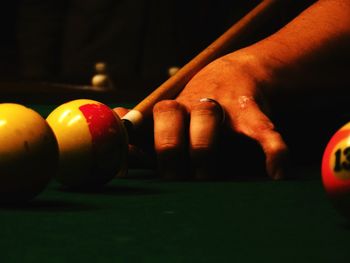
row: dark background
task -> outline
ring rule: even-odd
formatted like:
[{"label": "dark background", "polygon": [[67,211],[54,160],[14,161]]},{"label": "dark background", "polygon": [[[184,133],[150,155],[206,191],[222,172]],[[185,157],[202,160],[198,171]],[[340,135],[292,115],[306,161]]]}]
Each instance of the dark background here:
[{"label": "dark background", "polygon": [[[181,67],[220,35],[231,25],[255,6],[260,1],[226,1],[222,0],[212,1],[205,0],[183,1],[160,1],[82,0],[54,0],[48,1],[36,0],[7,1],[7,7],[1,10],[0,69],[0,82],[32,81],[84,85],[89,85],[94,72],[94,63],[101,61],[107,63],[110,75],[117,89],[126,97],[137,100],[143,97],[168,78],[167,69],[172,66]],[[296,4],[291,1],[284,1],[283,7],[265,22],[258,26],[256,31],[248,33],[238,46],[232,47],[232,50],[256,41],[277,30],[293,17],[312,1]],[[5,84],[0,89],[9,89]]]}]

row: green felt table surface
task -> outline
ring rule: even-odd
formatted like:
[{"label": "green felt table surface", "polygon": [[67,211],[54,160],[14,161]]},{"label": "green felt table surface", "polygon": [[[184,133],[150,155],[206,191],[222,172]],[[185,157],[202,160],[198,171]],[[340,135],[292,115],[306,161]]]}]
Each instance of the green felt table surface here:
[{"label": "green felt table surface", "polygon": [[317,169],[303,169],[294,172],[306,175],[301,179],[281,181],[259,180],[246,180],[219,182],[167,182],[153,177],[147,178],[153,172],[145,170],[130,170],[131,179],[114,179],[101,190],[89,193],[64,191],[54,180],[48,188],[29,204],[18,207],[3,207],[0,211],[1,232],[0,239],[0,262],[245,262],[350,262],[349,245],[350,224],[334,210],[324,193]]},{"label": "green felt table surface", "polygon": [[[208,182],[170,182],[155,178],[152,170],[130,170],[128,179],[115,179],[97,192],[66,192],[54,179],[45,190],[27,205],[0,207],[0,262],[46,262],[150,262],[154,263],[203,262],[303,262],[350,262],[349,242],[350,232],[350,222],[339,214],[332,206],[326,196],[322,185],[319,165],[296,167],[292,172],[296,175],[294,180],[273,181],[263,178],[255,179]],[[46,117],[55,105],[30,105]],[[236,171],[227,171],[229,175]]]}]

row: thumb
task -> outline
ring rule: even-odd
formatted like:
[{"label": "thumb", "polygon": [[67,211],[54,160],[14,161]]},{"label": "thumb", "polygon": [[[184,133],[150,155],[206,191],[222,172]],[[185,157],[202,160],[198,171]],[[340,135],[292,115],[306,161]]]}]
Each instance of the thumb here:
[{"label": "thumb", "polygon": [[286,176],[286,172],[288,161],[288,150],[287,146],[279,133],[273,130],[269,130],[264,132],[256,139],[261,146],[265,154],[266,158],[266,169],[269,176],[273,179],[281,179]]},{"label": "thumb", "polygon": [[262,148],[266,158],[266,170],[269,176],[273,179],[281,179],[285,177],[288,163],[288,148],[280,133],[276,131],[272,122],[261,110],[259,106],[254,100],[250,100],[240,111],[235,114],[236,116],[234,125],[234,129],[238,132],[258,142],[258,143]]}]

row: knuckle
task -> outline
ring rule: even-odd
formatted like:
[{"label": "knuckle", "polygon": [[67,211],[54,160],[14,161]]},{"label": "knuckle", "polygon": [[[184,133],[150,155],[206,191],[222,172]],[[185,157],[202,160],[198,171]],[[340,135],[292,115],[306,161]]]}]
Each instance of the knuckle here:
[{"label": "knuckle", "polygon": [[248,137],[259,140],[259,138],[262,138],[269,134],[275,130],[274,124],[270,121],[266,120],[262,121],[258,121],[251,123],[242,122],[242,121],[235,124],[235,129],[237,133],[248,136]]},{"label": "knuckle", "polygon": [[286,144],[284,142],[281,137],[278,133],[275,133],[266,138],[266,147],[271,154],[276,155],[283,154],[288,152],[288,148]]},{"label": "knuckle", "polygon": [[183,110],[183,106],[181,104],[174,100],[163,100],[161,101],[156,103],[154,107],[153,108],[153,113],[155,113],[155,114],[164,112],[169,111],[174,111]]},{"label": "knuckle", "polygon": [[156,151],[158,155],[163,156],[174,156],[181,153],[182,152],[182,148],[181,145],[180,145],[173,140],[166,140],[162,142],[157,144],[156,147]]},{"label": "knuckle", "polygon": [[156,148],[158,152],[171,151],[177,149],[178,147],[179,149],[178,144],[174,138],[166,138],[161,141],[163,142],[158,142],[156,146]]},{"label": "knuckle", "polygon": [[192,109],[192,113],[194,112],[200,114],[206,115],[211,114],[214,112],[218,113],[221,109],[220,110],[220,106],[215,103],[209,101],[205,101],[203,102],[199,102],[193,105]]},{"label": "knuckle", "polygon": [[195,140],[197,141],[191,143],[191,150],[194,152],[207,152],[211,151],[214,147],[213,142],[206,140],[205,139],[201,140],[197,139],[199,140]]}]

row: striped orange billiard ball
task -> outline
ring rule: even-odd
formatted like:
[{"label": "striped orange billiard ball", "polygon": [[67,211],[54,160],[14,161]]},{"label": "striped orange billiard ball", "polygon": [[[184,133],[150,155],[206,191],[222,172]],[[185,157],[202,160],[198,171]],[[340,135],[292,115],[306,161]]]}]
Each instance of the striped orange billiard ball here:
[{"label": "striped orange billiard ball", "polygon": [[100,102],[88,99],[76,99],[63,104],[54,109],[49,115],[47,119],[55,134],[58,142],[60,154],[58,172],[56,178],[62,185],[72,188],[93,188],[101,186],[107,183],[119,174],[125,172],[126,168],[127,148],[128,147],[126,131],[119,117],[111,108]]},{"label": "striped orange billiard ball", "polygon": [[0,203],[19,203],[31,200],[44,190],[48,184],[52,179],[57,167],[58,161],[58,145],[52,130],[44,118],[37,112],[23,105],[12,103],[0,103]]},{"label": "striped orange billiard ball", "polygon": [[350,218],[350,122],[349,122],[338,130],[331,138],[325,149],[322,160],[322,180],[325,191],[334,207],[344,216]]}]

